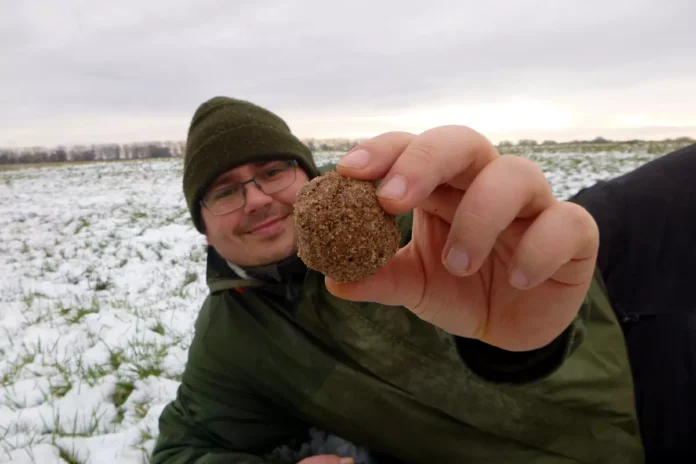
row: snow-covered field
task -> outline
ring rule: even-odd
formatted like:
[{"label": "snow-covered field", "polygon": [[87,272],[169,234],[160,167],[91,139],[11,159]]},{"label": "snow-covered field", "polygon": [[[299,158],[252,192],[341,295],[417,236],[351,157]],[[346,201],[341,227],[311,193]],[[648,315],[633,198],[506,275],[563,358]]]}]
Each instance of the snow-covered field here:
[{"label": "snow-covered field", "polygon": [[[73,463],[146,463],[157,435],[157,419],[163,407],[174,397],[185,361],[194,321],[206,293],[204,240],[191,225],[181,189],[182,161],[178,159],[66,165],[0,172],[0,462]],[[586,185],[624,173],[650,160],[651,156],[611,154],[567,154],[531,156],[544,168],[558,198],[565,198]],[[319,164],[338,159],[338,154],[318,154]]]}]

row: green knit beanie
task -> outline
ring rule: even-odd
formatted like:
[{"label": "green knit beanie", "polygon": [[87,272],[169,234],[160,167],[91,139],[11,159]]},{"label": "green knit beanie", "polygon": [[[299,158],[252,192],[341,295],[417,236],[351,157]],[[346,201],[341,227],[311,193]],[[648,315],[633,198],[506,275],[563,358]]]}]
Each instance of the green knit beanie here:
[{"label": "green knit beanie", "polygon": [[279,159],[295,159],[311,179],[319,174],[311,152],[298,138],[293,135],[285,121],[273,113],[250,102],[224,97],[215,97],[200,105],[193,116],[189,129],[184,162],[183,189],[190,213],[197,230],[204,234],[203,222],[201,217],[200,202],[207,188],[217,177],[234,168],[247,163]]}]

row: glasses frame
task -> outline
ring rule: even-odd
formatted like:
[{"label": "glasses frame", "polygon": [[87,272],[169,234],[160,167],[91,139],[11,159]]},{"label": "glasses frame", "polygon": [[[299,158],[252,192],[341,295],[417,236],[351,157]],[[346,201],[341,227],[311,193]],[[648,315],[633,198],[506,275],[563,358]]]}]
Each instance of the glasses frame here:
[{"label": "glasses frame", "polygon": [[265,192],[263,188],[256,180],[256,175],[246,181],[240,182],[236,182],[229,185],[239,185],[243,196],[243,201],[241,205],[230,210],[220,213],[215,213],[206,203],[206,198],[210,192],[207,193],[200,201],[200,205],[205,208],[214,216],[221,216],[229,214],[242,208],[246,205],[247,197],[246,199],[247,194],[246,185],[252,183],[263,193],[267,195],[272,195],[280,192],[288,188],[296,182],[297,178],[297,170],[298,164],[297,160],[276,160],[287,164],[292,167],[293,171],[292,181],[286,186],[271,193]]}]

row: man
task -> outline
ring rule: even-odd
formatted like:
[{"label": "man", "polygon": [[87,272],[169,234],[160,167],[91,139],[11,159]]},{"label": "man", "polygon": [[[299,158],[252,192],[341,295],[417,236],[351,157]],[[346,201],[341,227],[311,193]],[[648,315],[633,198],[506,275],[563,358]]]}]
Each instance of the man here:
[{"label": "man", "polygon": [[[319,173],[310,154],[278,116],[248,102],[218,97],[201,104],[190,123],[184,171],[184,190],[194,224],[209,243],[207,278],[211,292],[201,310],[178,396],[162,413],[154,463],[276,463],[272,450],[283,444],[307,441],[309,428],[317,427],[370,449],[374,462],[524,462],[547,463],[592,462],[643,462],[645,451],[640,430],[651,430],[639,420],[634,391],[634,375],[621,323],[607,295],[617,295],[619,303],[629,293],[605,288],[602,259],[613,269],[609,280],[627,286],[626,269],[635,264],[635,252],[599,249],[599,235],[619,250],[641,234],[632,232],[628,207],[620,220],[606,213],[611,199],[627,199],[620,186],[599,184],[600,195],[585,189],[573,203],[556,200],[540,168],[525,159],[500,155],[484,137],[465,127],[439,127],[418,135],[388,132],[361,145],[344,157],[336,168],[341,174],[365,180],[383,179],[378,192],[383,208],[399,218],[404,246],[385,268],[360,283],[338,284],[305,267],[297,257],[292,207],[298,188]],[[684,455],[684,430],[671,448],[653,434],[645,444]],[[328,455],[306,458],[302,464],[338,464],[340,456]],[[686,167],[682,157],[671,163]]]}]

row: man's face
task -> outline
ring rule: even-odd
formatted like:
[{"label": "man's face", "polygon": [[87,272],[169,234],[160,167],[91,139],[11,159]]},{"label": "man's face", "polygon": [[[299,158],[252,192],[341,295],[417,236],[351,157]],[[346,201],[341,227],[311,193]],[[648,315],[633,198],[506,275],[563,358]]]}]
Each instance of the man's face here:
[{"label": "man's face", "polygon": [[[296,233],[293,217],[293,207],[298,189],[308,181],[308,175],[298,166],[293,184],[276,193],[266,195],[251,182],[242,187],[246,190],[246,203],[240,208],[228,214],[216,216],[206,207],[201,208],[208,244],[215,248],[218,253],[229,261],[242,266],[258,266],[278,261],[297,252]],[[278,162],[246,164],[225,173],[218,177],[207,191],[214,196],[228,191],[236,183],[246,181],[253,177],[264,173],[277,166]]]}]

